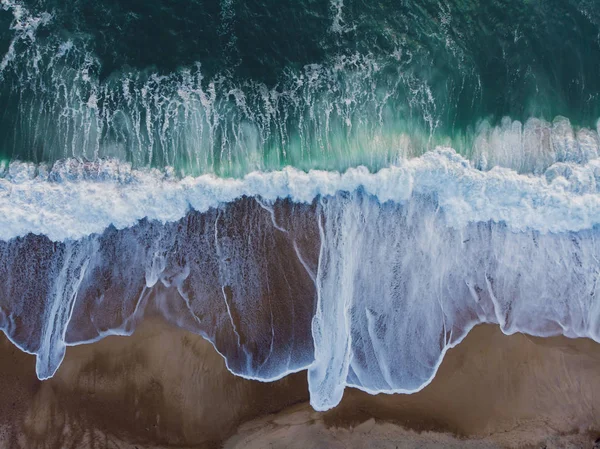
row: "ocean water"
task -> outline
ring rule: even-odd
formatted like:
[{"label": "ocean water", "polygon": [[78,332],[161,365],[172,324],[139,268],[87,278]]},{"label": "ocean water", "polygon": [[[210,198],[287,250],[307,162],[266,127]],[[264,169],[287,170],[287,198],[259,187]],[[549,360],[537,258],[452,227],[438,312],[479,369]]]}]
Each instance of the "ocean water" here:
[{"label": "ocean water", "polygon": [[0,328],[23,350],[37,355],[37,375],[50,378],[60,366],[67,346],[88,343],[113,334],[130,335],[148,307],[158,310],[167,320],[209,339],[236,375],[267,382],[306,368],[313,407],[323,411],[339,403],[347,385],[370,392],[411,393],[430,383],[447,349],[459,343],[476,323],[497,323],[504,332],[591,338],[600,342],[600,301],[596,299],[600,257],[597,241],[600,222],[600,6],[594,0],[453,0],[449,1],[261,0],[154,0],[121,2],[114,0],[0,0]]}]

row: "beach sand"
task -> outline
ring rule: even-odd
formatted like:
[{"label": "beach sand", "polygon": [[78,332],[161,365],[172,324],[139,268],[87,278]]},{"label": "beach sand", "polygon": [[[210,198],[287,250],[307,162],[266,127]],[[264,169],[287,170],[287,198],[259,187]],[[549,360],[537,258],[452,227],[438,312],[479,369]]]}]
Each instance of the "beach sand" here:
[{"label": "beach sand", "polygon": [[279,448],[482,448],[501,447],[592,448],[600,434],[600,345],[586,339],[535,338],[519,334],[505,336],[496,325],[477,326],[459,346],[449,351],[431,385],[412,395],[370,395],[348,387],[341,405],[325,414],[311,410],[305,371],[273,383],[264,383],[233,377],[212,345],[201,337],[155,319],[146,318],[131,337],[108,337],[96,343],[69,348],[63,363],[54,378],[40,383],[35,376],[35,357],[20,351],[2,335],[0,342],[0,389],[0,448],[25,448],[218,448],[238,449]]}]

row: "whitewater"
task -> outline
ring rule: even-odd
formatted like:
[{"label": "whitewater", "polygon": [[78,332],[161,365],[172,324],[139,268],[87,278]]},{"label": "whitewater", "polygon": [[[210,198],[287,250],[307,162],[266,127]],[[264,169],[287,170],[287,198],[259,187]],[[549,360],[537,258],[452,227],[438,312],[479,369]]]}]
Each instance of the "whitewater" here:
[{"label": "whitewater", "polygon": [[472,222],[487,222],[505,223],[512,231],[536,230],[542,233],[575,232],[592,228],[600,222],[600,160],[594,159],[585,164],[563,162],[551,165],[542,175],[520,174],[509,168],[495,167],[488,171],[481,171],[451,149],[434,150],[420,157],[403,161],[396,165],[371,174],[366,167],[352,168],[343,173],[314,170],[306,172],[290,167],[274,172],[252,172],[241,179],[225,178],[209,175],[177,179],[166,170],[132,170],[130,165],[113,161],[86,162],[70,161],[59,162],[50,170],[19,162],[12,162],[0,182],[1,239],[8,240],[31,233],[48,236],[53,241],[76,240],[95,233],[102,233],[109,225],[121,229],[132,226],[142,219],[155,220],[162,223],[179,220],[190,210],[203,212],[243,197],[258,197],[269,202],[287,198],[300,203],[311,203],[319,197],[333,196],[337,193],[361,191],[376,198],[381,204],[390,201],[400,204],[417,195],[434,196],[449,226],[460,229]]}]

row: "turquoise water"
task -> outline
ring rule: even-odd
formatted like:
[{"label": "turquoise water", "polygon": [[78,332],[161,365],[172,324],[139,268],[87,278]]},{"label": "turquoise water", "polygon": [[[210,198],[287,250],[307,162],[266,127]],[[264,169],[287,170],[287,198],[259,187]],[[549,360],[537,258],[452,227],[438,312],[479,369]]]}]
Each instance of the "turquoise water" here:
[{"label": "turquoise water", "polygon": [[595,129],[599,115],[600,71],[600,6],[594,1],[539,0],[535,1],[338,1],[133,1],[3,1],[0,16],[0,54],[4,54],[0,79],[0,149],[3,159],[52,163],[66,157],[88,160],[113,157],[139,167],[174,166],[178,175],[212,173],[237,177],[253,170],[278,169],[285,166],[339,170],[363,164],[375,171],[405,157],[421,154],[440,145],[449,145],[468,157],[478,152],[476,141],[487,129],[501,127],[505,117],[523,124],[533,117],[550,123],[558,116],[567,117],[575,128]]}]

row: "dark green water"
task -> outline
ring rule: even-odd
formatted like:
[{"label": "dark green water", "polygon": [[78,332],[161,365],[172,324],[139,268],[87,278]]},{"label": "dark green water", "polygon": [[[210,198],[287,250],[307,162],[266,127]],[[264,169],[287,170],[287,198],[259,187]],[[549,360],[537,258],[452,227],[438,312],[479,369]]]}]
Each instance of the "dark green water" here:
[{"label": "dark green water", "polygon": [[0,16],[0,55],[5,55],[0,76],[0,151],[3,158],[50,162],[65,157],[88,159],[113,156],[140,166],[174,166],[182,173],[212,172],[237,175],[256,169],[271,169],[290,164],[303,168],[341,169],[362,163],[375,170],[407,155],[419,154],[439,144],[452,145],[456,150],[470,156],[477,136],[488,126],[498,126],[505,115],[523,123],[533,117],[551,122],[557,116],[566,116],[575,127],[595,128],[600,112],[600,4],[591,0],[558,0],[346,1],[286,0],[252,1],[146,0],[123,1],[45,0],[16,2],[3,0]]}]

